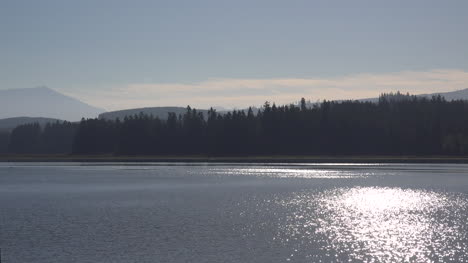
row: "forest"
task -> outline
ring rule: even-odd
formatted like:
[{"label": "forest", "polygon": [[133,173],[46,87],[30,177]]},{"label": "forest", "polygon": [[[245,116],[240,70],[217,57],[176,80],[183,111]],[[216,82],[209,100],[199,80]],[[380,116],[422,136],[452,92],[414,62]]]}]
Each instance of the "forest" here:
[{"label": "forest", "polygon": [[0,153],[17,154],[58,154],[91,155],[105,154],[130,156],[135,155],[162,155],[167,156],[182,155],[228,156],[279,155],[468,155],[468,101],[447,101],[441,96],[427,98],[397,94],[382,94],[377,102],[345,101],[325,101],[310,105],[303,99],[297,104],[279,106],[266,102],[260,110],[235,110],[225,113],[219,113],[211,108],[206,115],[188,106],[185,114],[170,113],[167,119],[161,119],[142,114],[127,117],[123,120],[83,119],[78,123],[58,122],[42,126],[33,123],[19,126],[10,132],[0,132]]}]

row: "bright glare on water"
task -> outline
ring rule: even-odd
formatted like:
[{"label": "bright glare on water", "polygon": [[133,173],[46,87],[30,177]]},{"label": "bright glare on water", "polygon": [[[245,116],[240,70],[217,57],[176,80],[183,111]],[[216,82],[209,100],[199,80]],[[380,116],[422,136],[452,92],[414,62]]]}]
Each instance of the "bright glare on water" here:
[{"label": "bright glare on water", "polygon": [[355,187],[330,190],[318,194],[300,193],[289,199],[279,202],[295,213],[288,217],[288,222],[283,230],[299,244],[298,249],[303,249],[319,240],[323,242],[322,253],[307,255],[313,259],[342,261],[346,260],[372,262],[407,262],[414,261],[418,262],[445,261],[464,262],[468,253],[466,236],[467,230],[466,214],[467,208],[466,196],[446,193],[442,194],[429,191],[382,187]]},{"label": "bright glare on water", "polygon": [[1,249],[3,262],[259,262],[468,262],[468,165],[338,164],[263,165],[195,164],[111,164],[96,165],[68,164],[0,164],[0,197]]}]

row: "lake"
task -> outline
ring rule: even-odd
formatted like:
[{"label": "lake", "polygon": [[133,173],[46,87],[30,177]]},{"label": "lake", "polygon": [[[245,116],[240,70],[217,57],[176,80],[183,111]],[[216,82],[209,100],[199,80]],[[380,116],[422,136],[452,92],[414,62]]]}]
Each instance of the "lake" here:
[{"label": "lake", "polygon": [[341,262],[345,261],[384,262],[468,262],[468,165],[457,164],[221,164],[107,163],[103,164],[75,163],[0,163],[0,213],[2,262],[117,262]]}]

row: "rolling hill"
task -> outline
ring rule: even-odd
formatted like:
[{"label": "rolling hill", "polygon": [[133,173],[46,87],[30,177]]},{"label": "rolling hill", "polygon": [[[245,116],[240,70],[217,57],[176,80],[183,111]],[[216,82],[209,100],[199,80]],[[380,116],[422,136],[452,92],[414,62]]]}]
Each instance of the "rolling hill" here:
[{"label": "rolling hill", "polygon": [[435,95],[440,95],[449,101],[454,100],[468,100],[468,88],[466,89],[465,89],[449,92],[441,93],[425,94],[417,95],[420,96],[429,97],[429,98]]},{"label": "rolling hill", "polygon": [[[440,95],[446,99],[447,101],[458,100],[468,100],[468,88],[466,89],[465,89],[449,92],[438,93],[422,94],[417,95],[415,96],[421,97],[432,98],[432,96],[435,96]],[[364,99],[358,99],[361,101],[378,102],[378,98],[366,98]]]},{"label": "rolling hill", "polygon": [[[100,114],[99,117],[101,119],[114,120],[118,118],[122,120],[127,116],[132,116],[137,115],[141,113],[162,119],[167,119],[169,113],[175,113],[176,115],[183,114],[188,110],[184,107],[147,107],[145,108],[141,108],[113,111]],[[201,109],[201,110],[197,109],[197,111],[202,112],[206,117],[208,110]]]}]

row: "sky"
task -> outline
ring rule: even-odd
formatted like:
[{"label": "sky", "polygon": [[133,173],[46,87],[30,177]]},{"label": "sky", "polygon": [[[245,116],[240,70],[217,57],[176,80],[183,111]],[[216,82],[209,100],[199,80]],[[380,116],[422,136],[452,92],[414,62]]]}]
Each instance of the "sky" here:
[{"label": "sky", "polygon": [[45,86],[107,110],[154,106],[191,106],[202,108],[213,106],[236,108],[262,105],[266,100],[280,104],[295,102],[304,97],[313,101],[327,99],[352,99],[374,97],[381,93],[398,90],[415,94],[449,91],[468,88],[468,1],[442,0],[352,0],[301,1],[209,0],[186,1],[58,0],[0,0],[0,89],[28,88]]}]

